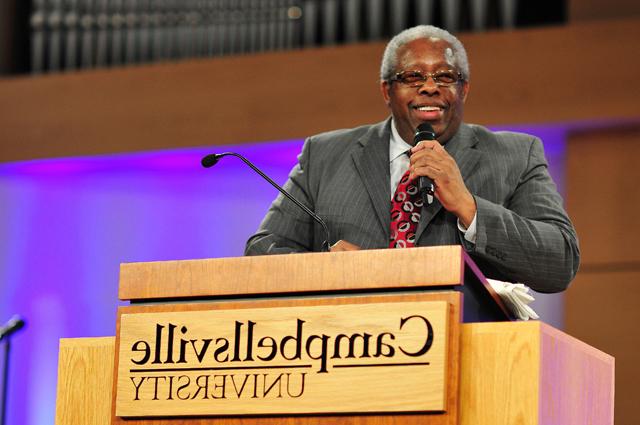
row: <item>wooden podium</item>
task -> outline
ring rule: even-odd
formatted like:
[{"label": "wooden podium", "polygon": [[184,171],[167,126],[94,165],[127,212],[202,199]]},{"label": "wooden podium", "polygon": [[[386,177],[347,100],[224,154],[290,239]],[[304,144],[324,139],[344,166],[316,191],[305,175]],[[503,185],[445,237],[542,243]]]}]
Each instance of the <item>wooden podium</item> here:
[{"label": "wooden podium", "polygon": [[[60,345],[56,424],[335,424],[520,424],[613,424],[614,366],[613,358],[541,322],[514,322],[508,320],[508,313],[475,265],[458,245],[402,250],[381,250],[125,264],[121,266],[119,297],[131,303],[118,309],[117,337],[62,339]],[[130,407],[117,400],[118,373],[125,370],[122,354],[129,346],[135,355],[133,364],[179,365],[189,345],[204,358],[206,346],[187,336],[176,342],[182,351],[171,345],[169,351],[177,353],[160,358],[160,342],[166,327],[157,325],[155,353],[153,343],[121,341],[122,330],[131,320],[165,314],[184,314],[204,320],[210,315],[214,324],[224,317],[250,313],[255,317],[285,315],[291,309],[324,318],[327,312],[354,309],[354,317],[377,316],[376,309],[409,308],[415,306],[445,306],[442,314],[446,320],[443,350],[447,352],[443,407],[427,412],[408,407],[406,396],[393,398],[396,390],[423,386],[423,380],[417,372],[393,377],[400,367],[367,367],[373,372],[381,369],[392,370],[379,383],[362,389],[364,405],[351,412],[350,398],[325,399],[306,410],[281,411],[286,404],[266,401],[258,414],[236,408],[213,415],[173,410],[171,414],[154,414],[155,406],[161,411],[156,377],[154,398],[150,398],[148,413],[119,416],[115,412],[131,412]],[[467,323],[480,309],[485,317],[495,317],[495,322]],[[462,302],[463,294],[471,293],[480,302],[470,306]],[[412,342],[399,350],[413,357],[416,345]],[[319,356],[323,362],[344,360],[334,351],[331,358]],[[378,337],[378,349],[384,333],[388,344],[396,337],[382,331]],[[142,380],[131,378],[137,399]],[[311,356],[313,342],[314,335],[306,340],[307,355]],[[264,341],[275,340],[266,336],[257,346],[266,354]],[[188,336],[187,325],[175,331]],[[274,348],[266,359],[271,360],[278,350]],[[242,323],[235,321],[237,338]],[[189,401],[183,405],[195,407],[197,403]],[[401,269],[392,268],[393,264],[404,264]],[[197,328],[201,322],[196,322],[188,328]],[[168,399],[173,400],[170,386]]]}]

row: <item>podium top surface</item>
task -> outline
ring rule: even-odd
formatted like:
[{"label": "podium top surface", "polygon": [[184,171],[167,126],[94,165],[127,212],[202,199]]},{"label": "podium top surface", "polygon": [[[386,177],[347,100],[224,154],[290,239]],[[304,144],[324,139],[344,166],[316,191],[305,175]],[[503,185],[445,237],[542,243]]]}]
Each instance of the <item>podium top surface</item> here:
[{"label": "podium top surface", "polygon": [[388,249],[327,253],[310,253],[190,260],[136,263],[123,263],[120,268],[119,296],[120,300],[137,300],[203,298],[209,297],[364,290],[372,290],[414,287],[454,286],[463,284],[465,264],[469,264],[473,273],[480,275],[479,271],[459,245],[403,249]]}]

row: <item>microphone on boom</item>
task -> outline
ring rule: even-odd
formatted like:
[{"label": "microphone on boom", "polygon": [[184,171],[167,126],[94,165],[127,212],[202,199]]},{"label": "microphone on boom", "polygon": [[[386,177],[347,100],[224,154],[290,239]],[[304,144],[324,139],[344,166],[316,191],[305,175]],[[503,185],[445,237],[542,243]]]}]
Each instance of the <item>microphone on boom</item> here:
[{"label": "microphone on boom", "polygon": [[237,153],[231,152],[227,152],[219,154],[209,154],[202,158],[201,163],[204,168],[209,168],[215,165],[222,157],[229,156],[234,156],[240,159],[264,179],[290,200],[307,214],[323,228],[325,233],[325,240],[322,244],[322,250],[326,252],[330,251],[330,236],[328,228],[325,222],[316,214],[276,183],[247,159],[243,156]]}]

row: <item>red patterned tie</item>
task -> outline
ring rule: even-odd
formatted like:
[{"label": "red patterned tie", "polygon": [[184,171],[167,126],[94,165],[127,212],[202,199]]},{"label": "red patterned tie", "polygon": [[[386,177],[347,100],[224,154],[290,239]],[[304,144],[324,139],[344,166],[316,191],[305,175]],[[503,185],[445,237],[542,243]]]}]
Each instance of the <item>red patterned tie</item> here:
[{"label": "red patterned tie", "polygon": [[420,218],[420,214],[423,202],[418,193],[418,189],[414,181],[409,181],[409,170],[407,170],[400,180],[393,198],[391,204],[390,248],[407,248],[415,246],[415,235],[418,222]]}]

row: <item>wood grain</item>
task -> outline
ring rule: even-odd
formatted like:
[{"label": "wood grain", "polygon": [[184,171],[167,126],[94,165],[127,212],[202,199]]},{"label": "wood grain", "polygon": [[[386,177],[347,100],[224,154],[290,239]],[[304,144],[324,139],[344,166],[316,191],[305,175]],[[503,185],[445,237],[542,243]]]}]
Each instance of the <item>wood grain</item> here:
[{"label": "wood grain", "polygon": [[508,323],[478,323],[462,325],[461,354],[461,402],[460,423],[464,425],[556,425],[613,424],[613,405],[614,361],[612,357],[541,322],[512,322]]},{"label": "wood grain", "polygon": [[[455,379],[460,379],[460,396],[452,395],[449,401],[450,411],[460,408],[459,423],[439,415],[339,415],[271,417],[167,419],[149,420],[112,418],[113,424],[158,425],[200,425],[211,424],[236,425],[278,424],[293,425],[311,424],[315,425],[338,424],[358,425],[417,424],[511,425],[518,424],[558,425],[613,424],[613,359],[608,355],[540,322],[512,322],[508,323],[481,323],[463,324],[461,328],[461,345],[454,339],[452,348],[461,349],[460,370],[455,365],[452,371]],[[89,354],[96,347],[86,342],[94,339],[73,340],[74,356],[82,358],[83,371],[90,370],[100,377],[85,377],[72,381],[61,379],[59,387],[57,424],[103,424],[95,413],[104,411],[104,401],[111,398],[111,377],[104,377],[104,371],[114,371],[114,357],[115,345],[113,337],[99,340],[101,355]],[[311,298],[297,300],[303,305],[313,305],[370,302],[368,297],[338,297],[317,299]],[[221,307],[248,308],[258,306],[277,306],[288,305],[293,301],[280,299],[255,303],[245,302],[229,302],[219,303]],[[459,318],[460,310],[455,306],[460,294],[438,293],[440,299],[452,302],[451,319]],[[203,307],[195,303],[166,306],[169,311],[197,310]],[[120,314],[154,311],[154,306],[123,307]],[[414,294],[404,296],[384,296],[385,301],[403,301],[422,298]],[[69,377],[74,371],[64,370],[68,367],[75,368],[77,362],[61,362],[60,376]],[[59,393],[70,390],[81,398],[62,397]],[[61,359],[70,356],[61,349]],[[84,393],[92,396],[82,399]]]},{"label": "wood grain", "polygon": [[[282,424],[287,425],[318,425],[335,424],[360,425],[377,425],[402,423],[412,425],[424,424],[435,425],[457,425],[459,365],[458,359],[460,334],[458,326],[452,326],[449,341],[450,368],[447,372],[449,393],[447,403],[447,414],[417,414],[413,413],[395,414],[326,415],[318,416],[313,415],[295,416],[266,416],[233,418],[229,417],[177,419],[123,419],[113,416],[113,424],[158,425],[176,425],[180,424],[197,425],[213,424],[232,425]],[[203,308],[237,309],[279,307],[296,305],[303,306],[327,305],[364,304],[375,302],[404,302],[430,300],[448,301],[449,305],[449,324],[458,323],[461,318],[460,301],[461,303],[461,293],[449,291],[437,292],[389,295],[334,297],[307,297],[295,299],[279,298],[267,300],[239,301],[224,301],[205,303],[188,303],[157,305],[146,305],[123,307],[119,308],[119,315],[158,311],[197,311]],[[117,334],[119,334],[119,319],[117,325]],[[117,358],[114,367],[119,367]]]},{"label": "wood grain", "polygon": [[461,401],[460,424],[467,425],[538,425],[538,379],[540,371],[538,362],[539,354],[539,337],[537,331],[538,323],[506,322],[508,323],[479,323],[463,325],[461,343],[461,388],[460,395]]},{"label": "wood grain", "polygon": [[56,425],[110,425],[111,403],[110,396],[114,374],[113,361],[115,353],[115,337],[105,337],[103,338],[77,338],[60,340],[57,395],[56,406]]},{"label": "wood grain", "polygon": [[[421,247],[409,250],[374,250],[328,253],[315,253],[213,259],[122,264],[120,272],[119,298],[123,300],[215,296],[244,295],[373,289],[459,285],[463,283],[463,255],[461,246]],[[406,264],[401,270],[391,269],[388,264]]]},{"label": "wood grain", "polygon": [[[116,410],[118,416],[142,416],[151,417],[179,415],[190,416],[215,415],[402,412],[431,411],[446,411],[446,372],[448,332],[448,303],[444,301],[424,301],[312,306],[301,306],[223,310],[206,308],[197,311],[120,314],[119,355]],[[428,352],[416,356],[411,354],[430,340]],[[300,359],[290,358],[294,354],[298,330],[300,349]],[[379,356],[376,349],[379,334],[386,347]],[[337,336],[360,335],[352,344]],[[270,347],[260,347],[258,340],[271,339]],[[416,320],[415,316],[427,318],[430,329],[428,333],[424,321]],[[168,323],[174,325],[173,338],[169,338]],[[321,337],[326,339],[323,361]],[[402,325],[401,318],[414,317]],[[362,336],[366,333],[369,339],[365,343]],[[147,346],[144,354],[138,349]]]},{"label": "wood grain", "polygon": [[541,322],[540,330],[541,340],[541,360],[539,425],[552,425],[557,424],[578,425],[585,424],[614,425],[614,358],[582,342]]}]

